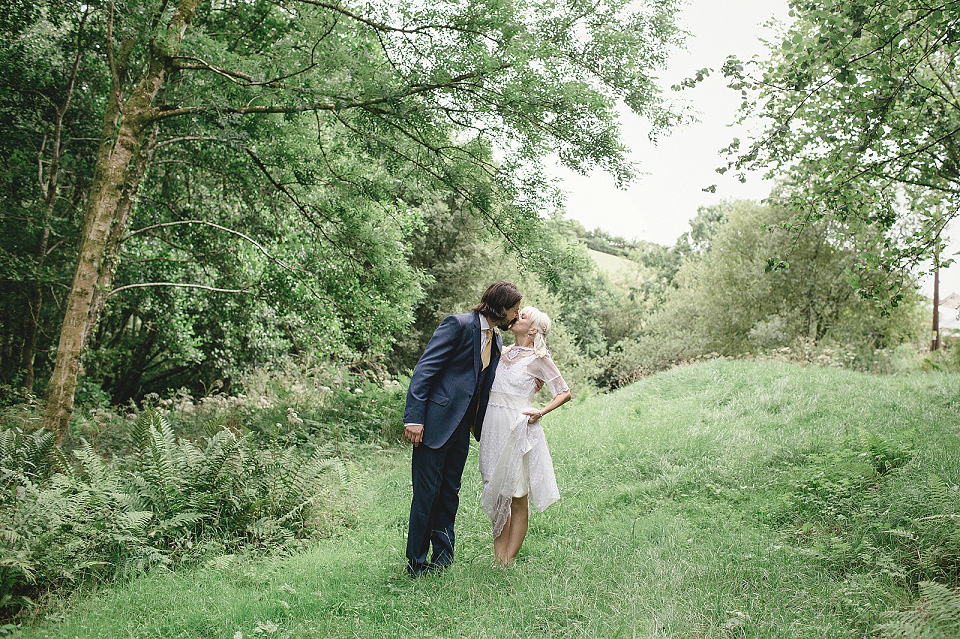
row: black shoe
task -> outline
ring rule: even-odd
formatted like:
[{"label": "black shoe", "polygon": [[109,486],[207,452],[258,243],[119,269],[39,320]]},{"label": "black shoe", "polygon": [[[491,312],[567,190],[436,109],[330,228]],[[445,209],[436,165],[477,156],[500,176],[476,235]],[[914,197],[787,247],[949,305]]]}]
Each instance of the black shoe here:
[{"label": "black shoe", "polygon": [[425,576],[436,572],[435,568],[435,564],[429,563],[414,563],[410,562],[407,566],[408,575],[415,578]]},{"label": "black shoe", "polygon": [[449,567],[450,562],[440,563],[429,562],[422,564],[408,564],[407,571],[410,576],[416,578],[435,574],[439,575]]}]

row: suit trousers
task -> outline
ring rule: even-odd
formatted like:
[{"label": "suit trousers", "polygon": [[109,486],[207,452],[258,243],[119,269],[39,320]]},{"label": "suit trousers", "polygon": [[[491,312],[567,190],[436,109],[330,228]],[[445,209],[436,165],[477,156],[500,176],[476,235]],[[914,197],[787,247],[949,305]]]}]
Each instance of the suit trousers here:
[{"label": "suit trousers", "polygon": [[[461,487],[462,475],[470,447],[470,423],[476,408],[471,404],[467,414],[447,442],[437,449],[430,448],[423,444],[413,447],[412,470],[413,490],[406,552],[409,573],[419,574],[434,566],[441,568],[453,562],[455,534],[454,523],[459,504],[459,491]],[[427,556],[432,544],[432,556],[428,565]]]}]

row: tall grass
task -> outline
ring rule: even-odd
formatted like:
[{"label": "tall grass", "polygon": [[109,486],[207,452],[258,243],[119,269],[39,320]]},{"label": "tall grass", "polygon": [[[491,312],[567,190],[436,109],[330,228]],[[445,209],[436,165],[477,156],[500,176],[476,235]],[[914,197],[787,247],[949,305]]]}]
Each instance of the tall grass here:
[{"label": "tall grass", "polygon": [[250,562],[230,555],[189,571],[151,574],[78,599],[38,617],[36,625],[23,630],[23,637],[543,637],[872,637],[918,601],[921,583],[938,583],[936,593],[958,587],[957,524],[947,511],[960,483],[960,384],[956,375],[937,373],[890,377],[778,363],[714,361],[662,373],[613,394],[574,402],[544,420],[563,499],[544,513],[532,513],[529,535],[514,569],[494,569],[488,521],[479,506],[479,477],[473,452],[464,477],[455,563],[444,575],[411,581],[402,570],[409,500],[409,453],[390,449],[369,456],[368,480],[357,489],[359,519],[352,528],[296,556]]}]

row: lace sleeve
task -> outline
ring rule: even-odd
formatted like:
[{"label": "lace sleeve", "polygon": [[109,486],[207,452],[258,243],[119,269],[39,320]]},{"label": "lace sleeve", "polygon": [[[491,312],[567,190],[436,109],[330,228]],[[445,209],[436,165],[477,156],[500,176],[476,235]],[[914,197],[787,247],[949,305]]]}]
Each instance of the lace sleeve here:
[{"label": "lace sleeve", "polygon": [[530,372],[537,378],[545,382],[554,397],[559,394],[570,390],[569,387],[562,377],[556,365],[548,354],[547,356],[535,358],[530,367]]}]

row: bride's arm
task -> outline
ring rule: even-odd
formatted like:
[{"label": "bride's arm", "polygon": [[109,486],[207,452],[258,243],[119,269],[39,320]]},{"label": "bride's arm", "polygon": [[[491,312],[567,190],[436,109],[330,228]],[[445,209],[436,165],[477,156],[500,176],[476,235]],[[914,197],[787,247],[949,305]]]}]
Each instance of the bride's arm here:
[{"label": "bride's arm", "polygon": [[564,391],[554,396],[552,401],[541,410],[526,411],[523,413],[529,416],[529,423],[534,423],[540,419],[544,415],[557,408],[571,399],[573,395],[568,391]]},{"label": "bride's arm", "polygon": [[537,382],[541,385],[546,381],[555,394],[552,400],[542,409],[525,412],[529,417],[529,422],[533,423],[537,421],[545,414],[555,409],[570,400],[572,396],[568,387],[552,359],[548,356],[541,358],[537,358],[528,370],[534,375]]}]

